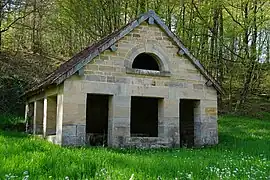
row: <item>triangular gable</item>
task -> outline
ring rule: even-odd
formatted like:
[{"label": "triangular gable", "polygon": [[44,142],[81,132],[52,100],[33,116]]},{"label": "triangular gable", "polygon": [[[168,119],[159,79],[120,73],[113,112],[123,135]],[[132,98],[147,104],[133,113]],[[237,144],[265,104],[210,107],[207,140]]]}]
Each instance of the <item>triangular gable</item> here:
[{"label": "triangular gable", "polygon": [[169,29],[164,23],[156,14],[152,9],[146,13],[141,15],[140,17],[133,21],[132,21],[125,26],[100,40],[77,54],[69,60],[63,64],[55,71],[51,74],[42,82],[37,86],[33,88],[24,94],[39,90],[43,90],[47,87],[54,84],[58,85],[82,68],[97,56],[104,51],[110,48],[113,49],[113,45],[119,40],[128,34],[137,27],[143,22],[147,20],[151,24],[155,23],[171,38],[179,48],[179,53],[183,55],[185,54],[192,63],[208,81],[208,85],[213,85],[218,92],[224,95],[224,91],[218,83],[206,70],[203,66],[189,51],[183,44],[175,34],[171,31]]}]

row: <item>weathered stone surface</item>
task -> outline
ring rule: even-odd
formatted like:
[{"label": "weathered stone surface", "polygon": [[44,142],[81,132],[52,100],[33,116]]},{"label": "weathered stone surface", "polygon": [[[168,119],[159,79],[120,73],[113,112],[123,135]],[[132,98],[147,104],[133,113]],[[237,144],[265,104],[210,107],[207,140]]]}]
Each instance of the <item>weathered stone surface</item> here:
[{"label": "weathered stone surface", "polygon": [[85,137],[81,136],[63,136],[62,143],[63,146],[82,146],[86,144]]},{"label": "weathered stone surface", "polygon": [[[62,145],[84,145],[86,140],[86,100],[87,94],[99,94],[110,95],[109,102],[108,141],[108,145],[114,147],[141,147],[146,148],[169,147],[178,147],[180,142],[179,132],[179,99],[193,99],[198,100],[194,108],[194,117],[195,145],[200,146],[211,144],[215,144],[218,142],[217,129],[217,91],[212,87],[207,87],[205,84],[207,81],[187,58],[183,55],[179,54],[179,47],[174,44],[171,40],[157,25],[150,23],[143,23],[143,24],[121,39],[115,45],[116,51],[112,52],[110,48],[99,55],[90,63],[84,67],[83,76],[73,75],[63,83],[63,100],[62,123],[58,135],[62,141]],[[130,137],[130,112],[131,96],[156,97],[160,98],[158,108],[158,137]],[[155,56],[160,66],[161,71],[156,71],[132,69],[133,60],[141,53],[150,53]],[[57,88],[53,88],[47,92],[51,95],[58,93]]]},{"label": "weathered stone surface", "polygon": [[86,126],[84,125],[77,125],[76,135],[79,136],[85,136],[86,132]]},{"label": "weathered stone surface", "polygon": [[77,136],[77,125],[63,125],[62,132],[63,132],[63,136]]},{"label": "weathered stone surface", "polygon": [[204,86],[202,85],[204,84],[193,84],[193,88],[195,89],[202,90]]},{"label": "weathered stone surface", "polygon": [[217,108],[215,107],[208,107],[206,108],[205,109],[205,114],[210,115],[210,116],[213,115],[217,115]]},{"label": "weathered stone surface", "polygon": [[213,123],[207,122],[197,122],[193,125],[195,125],[195,144],[196,146],[209,145],[213,145],[218,143],[217,123],[218,122],[211,122]]}]

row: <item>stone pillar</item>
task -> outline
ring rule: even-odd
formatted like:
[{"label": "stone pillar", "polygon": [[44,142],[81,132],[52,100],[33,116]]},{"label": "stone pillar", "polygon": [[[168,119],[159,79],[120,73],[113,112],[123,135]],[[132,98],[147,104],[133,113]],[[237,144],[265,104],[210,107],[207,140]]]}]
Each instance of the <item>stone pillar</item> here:
[{"label": "stone pillar", "polygon": [[[73,91],[65,91],[63,97],[63,117],[62,124],[62,145],[77,146],[84,146],[86,142],[86,105],[87,95],[88,94],[79,92]],[[61,124],[59,122],[58,130],[60,130],[60,128]],[[76,87],[78,86],[73,86]]]},{"label": "stone pillar", "polygon": [[25,120],[26,124],[25,131],[28,132],[28,118],[29,106],[27,102],[25,105]]},{"label": "stone pillar", "polygon": [[131,97],[129,96],[111,96],[109,99],[109,109],[108,130],[108,146],[115,147],[120,147],[127,146],[127,139],[130,138],[130,115],[131,107],[130,109],[131,103]]},{"label": "stone pillar", "polygon": [[56,144],[57,144],[61,145],[62,143],[62,132],[63,116],[63,94],[61,93],[57,95],[57,115],[56,130]]},{"label": "stone pillar", "polygon": [[218,143],[217,120],[217,102],[215,101],[202,100],[197,102],[194,111],[194,122],[195,120],[194,127],[194,133],[195,137],[194,142],[195,146],[212,145],[216,144]]},{"label": "stone pillar", "polygon": [[45,97],[44,100],[44,104],[43,108],[44,106],[43,113],[43,137],[45,138],[47,134],[47,97]]},{"label": "stone pillar", "polygon": [[37,114],[37,101],[34,101],[34,111],[33,124],[33,134],[36,134],[36,128]]},{"label": "stone pillar", "polygon": [[159,117],[158,132],[158,136],[163,139],[164,139],[164,143],[165,141],[169,147],[179,147],[180,142],[179,129],[179,100],[171,99],[163,99],[159,101]]}]

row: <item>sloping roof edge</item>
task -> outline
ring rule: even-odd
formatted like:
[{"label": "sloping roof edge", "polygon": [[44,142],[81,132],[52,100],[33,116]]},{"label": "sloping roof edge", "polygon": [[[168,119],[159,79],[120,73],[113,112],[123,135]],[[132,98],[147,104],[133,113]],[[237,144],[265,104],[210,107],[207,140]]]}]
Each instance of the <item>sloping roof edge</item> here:
[{"label": "sloping roof edge", "polygon": [[54,84],[58,85],[62,83],[66,79],[75,74],[78,70],[82,68],[98,55],[104,51],[109,48],[119,40],[128,34],[137,27],[143,22],[150,18],[153,18],[155,23],[172,39],[189,59],[192,63],[208,81],[210,81],[218,92],[225,95],[225,92],[219,84],[207,71],[204,67],[189,51],[183,44],[180,40],[165,24],[152,9],[146,13],[143,14],[120,29],[110,34],[99,41],[86,48],[74,56],[69,60],[61,65],[57,70],[52,73],[43,81],[40,84],[25,92],[24,96],[31,94],[36,91],[42,91],[47,87]]}]

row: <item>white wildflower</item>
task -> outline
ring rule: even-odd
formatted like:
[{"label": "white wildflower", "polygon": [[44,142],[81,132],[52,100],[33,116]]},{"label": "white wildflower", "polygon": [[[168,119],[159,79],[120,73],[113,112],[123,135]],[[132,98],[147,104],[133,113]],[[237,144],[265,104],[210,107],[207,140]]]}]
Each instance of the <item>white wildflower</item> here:
[{"label": "white wildflower", "polygon": [[129,180],[133,180],[134,176],[134,174],[132,174]]}]

